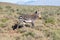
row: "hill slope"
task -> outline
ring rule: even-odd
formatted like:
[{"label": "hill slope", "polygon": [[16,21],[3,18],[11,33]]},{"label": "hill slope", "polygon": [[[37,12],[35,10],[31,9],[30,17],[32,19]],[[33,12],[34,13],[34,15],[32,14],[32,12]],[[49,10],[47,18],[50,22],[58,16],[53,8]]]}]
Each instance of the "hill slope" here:
[{"label": "hill slope", "polygon": [[[0,40],[60,40],[60,7],[54,6],[23,6],[19,5],[21,6],[15,4],[5,3],[0,2]],[[24,14],[30,14],[35,13],[33,12],[37,10],[39,10],[40,13],[42,17],[42,19],[37,19],[35,23],[35,26],[33,28],[27,27],[23,28],[25,27],[19,29],[13,30],[12,31],[12,26],[14,26],[17,22],[19,15]]]}]

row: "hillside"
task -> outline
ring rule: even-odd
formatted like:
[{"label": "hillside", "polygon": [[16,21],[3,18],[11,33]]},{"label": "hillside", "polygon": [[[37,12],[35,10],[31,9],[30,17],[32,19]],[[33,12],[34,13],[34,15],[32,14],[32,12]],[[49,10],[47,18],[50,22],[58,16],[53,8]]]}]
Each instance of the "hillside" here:
[{"label": "hillside", "polygon": [[[60,6],[29,6],[19,5],[15,4],[7,3],[0,2],[0,40],[60,40]],[[25,27],[23,27],[19,29],[13,30],[12,27],[13,26],[17,23],[19,15],[24,14],[30,14],[35,13],[33,12],[37,10],[39,10],[40,14],[42,18],[41,19],[37,19],[35,23],[35,26],[33,28],[27,27],[23,28]],[[28,26],[29,26],[29,25],[28,24]]]}]

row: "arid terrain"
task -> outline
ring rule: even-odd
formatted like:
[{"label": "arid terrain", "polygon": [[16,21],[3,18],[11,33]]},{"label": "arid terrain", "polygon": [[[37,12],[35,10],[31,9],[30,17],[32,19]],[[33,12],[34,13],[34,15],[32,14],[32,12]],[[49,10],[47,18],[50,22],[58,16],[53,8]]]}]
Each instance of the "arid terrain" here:
[{"label": "arid terrain", "polygon": [[[15,4],[7,3],[0,2],[0,40],[60,40],[60,6],[29,6],[19,5]],[[13,26],[17,23],[19,15],[24,14],[32,14],[37,10],[39,10],[39,13],[41,17],[41,19],[37,19],[35,22],[35,26],[33,28],[29,27],[27,27],[30,25],[26,24],[29,25],[26,27],[18,28],[20,29],[13,30],[12,27]]]}]

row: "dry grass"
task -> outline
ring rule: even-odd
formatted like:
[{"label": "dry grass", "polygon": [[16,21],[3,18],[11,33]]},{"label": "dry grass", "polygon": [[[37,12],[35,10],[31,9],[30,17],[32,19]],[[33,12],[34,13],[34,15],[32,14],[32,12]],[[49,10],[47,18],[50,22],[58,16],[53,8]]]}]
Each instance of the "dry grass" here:
[{"label": "dry grass", "polygon": [[[54,6],[21,6],[13,4],[7,3],[0,3],[0,40],[60,40],[60,7]],[[12,27],[16,22],[17,24],[17,22],[19,15],[24,14],[30,14],[35,13],[33,12],[37,10],[39,10],[40,15],[41,13],[42,19],[37,19],[35,23],[35,26],[33,28],[27,27],[23,28],[25,27],[18,29],[14,30],[13,32]]]}]

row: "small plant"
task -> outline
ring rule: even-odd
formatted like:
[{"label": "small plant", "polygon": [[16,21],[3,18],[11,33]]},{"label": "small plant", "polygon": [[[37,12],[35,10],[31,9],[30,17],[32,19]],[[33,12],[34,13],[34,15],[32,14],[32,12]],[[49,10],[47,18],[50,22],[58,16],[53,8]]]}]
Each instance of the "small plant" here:
[{"label": "small plant", "polygon": [[20,37],[16,37],[16,40],[20,40]]},{"label": "small plant", "polygon": [[2,9],[1,5],[0,8],[1,9]]},{"label": "small plant", "polygon": [[0,27],[3,27],[4,24],[3,25],[1,22]]},{"label": "small plant", "polygon": [[25,33],[26,31],[27,30],[18,29],[18,31],[16,32]]},{"label": "small plant", "polygon": [[14,9],[10,9],[11,12],[14,12]]},{"label": "small plant", "polygon": [[19,13],[19,15],[23,13],[19,12],[17,12],[18,15]]},{"label": "small plant", "polygon": [[23,13],[24,12],[28,11],[26,9],[22,9]]},{"label": "small plant", "polygon": [[53,36],[53,40],[60,40],[60,35],[59,37],[60,33],[60,30],[56,30],[58,31],[54,31],[52,35]]},{"label": "small plant", "polygon": [[0,20],[4,23],[9,20],[8,19],[8,18],[4,18]]},{"label": "small plant", "polygon": [[45,21],[45,23],[49,23],[54,24],[55,22],[54,18],[50,17],[51,18],[47,18]]},{"label": "small plant", "polygon": [[57,13],[57,15],[60,15],[60,13]]},{"label": "small plant", "polygon": [[33,37],[34,37],[34,33],[30,32],[25,33],[23,36],[28,36],[29,35]]},{"label": "small plant", "polygon": [[48,30],[44,30],[45,35],[46,37],[50,37],[52,34],[53,33]]},{"label": "small plant", "polygon": [[19,11],[19,9],[16,9],[16,11]]},{"label": "small plant", "polygon": [[6,6],[7,9],[10,9],[12,7],[10,6]]},{"label": "small plant", "polygon": [[1,28],[5,28],[6,27],[2,22],[0,25]]}]

